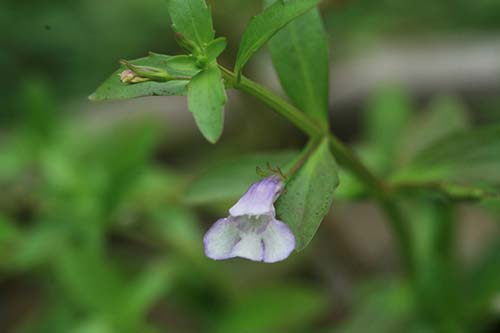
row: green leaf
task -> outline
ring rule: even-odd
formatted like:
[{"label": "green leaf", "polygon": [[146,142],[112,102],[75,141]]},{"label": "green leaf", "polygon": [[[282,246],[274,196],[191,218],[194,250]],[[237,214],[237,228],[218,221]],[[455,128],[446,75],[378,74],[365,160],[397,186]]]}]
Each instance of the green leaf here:
[{"label": "green leaf", "polygon": [[55,257],[54,268],[62,291],[83,307],[99,312],[106,313],[110,313],[115,312],[121,303],[120,296],[125,288],[126,284],[114,266],[107,259],[100,255],[83,250],[76,250],[69,247],[66,247],[64,252]]},{"label": "green leaf", "polygon": [[213,40],[214,34],[211,13],[204,0],[167,0],[168,11],[175,31],[180,33],[189,40],[194,41],[197,45],[201,47]]},{"label": "green leaf", "polygon": [[37,265],[45,263],[59,251],[62,245],[62,233],[60,229],[56,229],[52,226],[43,221],[43,223],[29,231],[22,234],[19,233],[15,241],[15,245],[12,252],[10,251],[5,253],[10,255],[0,259],[5,259],[9,265],[16,269],[23,270],[31,269]]},{"label": "green leaf", "polygon": [[143,122],[137,120],[132,124],[122,125],[115,129],[109,130],[100,137],[96,136],[94,140],[88,140],[96,144],[88,147],[89,152],[86,156],[88,169],[93,166],[102,172],[107,176],[107,186],[101,193],[100,204],[111,213],[117,207],[126,195],[128,190],[132,189],[143,174],[148,168],[148,164],[161,139],[161,128],[155,124],[149,121]]},{"label": "green leaf", "polygon": [[225,49],[227,46],[227,42],[226,38],[222,37],[221,37],[214,40],[207,45],[206,50],[207,63],[211,63],[216,60]]},{"label": "green leaf", "polygon": [[71,333],[113,333],[112,324],[108,321],[101,318],[94,318],[87,320],[82,320],[75,328]]},{"label": "green leaf", "polygon": [[268,7],[260,14],[251,20],[242,38],[235,66],[235,74],[240,75],[243,67],[252,56],[258,50],[281,29],[290,22],[308,11],[318,4],[320,0],[280,0]]},{"label": "green leaf", "polygon": [[260,178],[256,171],[256,166],[265,169],[268,163],[273,167],[283,167],[298,155],[296,151],[283,151],[281,152],[263,153],[241,156],[234,158],[228,158],[216,162],[211,165],[202,173],[198,177],[189,187],[185,195],[185,199],[188,203],[195,204],[202,204],[226,201],[235,200],[244,193],[251,184],[257,182]]},{"label": "green leaf", "polygon": [[299,251],[305,248],[312,239],[325,215],[327,214],[330,208],[335,190],[339,183],[337,175],[337,166],[335,161],[329,150],[329,143],[325,139],[310,156],[303,166],[299,169],[286,186],[284,193],[277,201],[277,210],[279,218],[290,226],[296,238],[297,243],[295,248]]},{"label": "green leaf", "polygon": [[406,211],[409,212],[407,217],[413,248],[413,258],[415,270],[414,282],[418,292],[417,296],[419,304],[430,313],[434,313],[441,321],[436,325],[441,326],[445,322],[452,327],[459,327],[463,325],[461,317],[462,288],[458,284],[456,277],[460,275],[457,269],[459,268],[454,257],[454,224],[456,217],[453,207],[447,200],[435,199],[422,200],[422,197],[408,204]]},{"label": "green leaf", "polygon": [[282,286],[255,290],[247,294],[234,304],[230,305],[229,309],[218,321],[213,332],[224,333],[238,333],[257,332],[261,333],[284,332],[305,332],[304,327],[310,327],[311,321],[321,314],[326,302],[323,294],[315,290],[308,288],[292,286]]},{"label": "green leaf", "polygon": [[413,292],[408,286],[398,281],[375,281],[365,285],[359,291],[355,293],[353,302],[356,310],[348,319],[336,326],[332,333],[360,333],[373,332],[396,333],[409,331],[416,310],[413,298]]},{"label": "green leaf", "polygon": [[500,184],[500,153],[500,124],[496,124],[473,129],[457,132],[437,141],[431,146],[421,152],[407,169],[401,171],[395,178],[397,181],[450,181],[459,184],[479,184],[489,185]]},{"label": "green leaf", "polygon": [[484,254],[480,261],[468,274],[465,281],[465,285],[468,287],[465,298],[467,299],[466,308],[466,313],[475,319],[482,319],[484,313],[490,310],[495,299],[500,292],[500,242],[496,241]]},{"label": "green leaf", "polygon": [[123,302],[120,314],[122,318],[125,318],[129,321],[135,321],[140,322],[147,314],[155,303],[164,296],[167,291],[171,288],[172,284],[174,270],[171,266],[169,261],[169,265],[156,263],[144,269],[136,280],[128,283],[126,295],[126,301]]},{"label": "green leaf", "polygon": [[55,98],[52,93],[47,82],[37,79],[25,79],[20,89],[19,100],[20,107],[23,112],[21,115],[23,124],[31,135],[35,136],[35,140],[41,145],[46,144],[48,140],[58,128],[60,124],[59,111],[56,106]]},{"label": "green leaf", "polygon": [[193,114],[198,127],[203,135],[209,142],[214,143],[218,140],[222,133],[223,125],[223,110],[226,99],[225,89],[221,74],[216,64],[212,64],[193,78],[188,86],[188,108]]},{"label": "green leaf", "polygon": [[399,88],[390,86],[384,87],[376,93],[369,103],[366,118],[365,129],[365,154],[369,155],[370,159],[369,164],[372,168],[380,172],[384,172],[396,166],[397,160],[396,156],[401,138],[407,126],[410,122],[412,108],[408,96]]},{"label": "green leaf", "polygon": [[[328,126],[329,66],[327,36],[318,9],[314,8],[302,16],[291,22],[275,35],[269,42],[269,49],[282,86],[286,93],[297,107],[313,117],[326,127]],[[266,0],[266,4],[270,5],[276,1]]]},{"label": "green leaf", "polygon": [[[126,67],[121,65],[119,69],[100,85],[98,89],[88,98],[93,101],[115,100],[128,99],[147,96],[157,96],[186,95],[188,80],[176,80],[165,82],[157,82],[151,81],[133,84],[125,84],[120,81],[120,73],[124,71]],[[175,76],[186,77],[190,77],[195,75],[200,71],[196,66],[196,62],[193,57],[184,55],[178,56],[170,56],[151,53],[148,57],[141,58],[129,62],[135,65],[148,66],[162,69]]]},{"label": "green leaf", "polygon": [[9,264],[8,260],[12,260],[12,255],[13,245],[20,237],[20,232],[13,223],[6,218],[0,214],[0,269],[4,265]]},{"label": "green leaf", "polygon": [[201,232],[199,222],[193,211],[187,210],[172,206],[168,206],[155,210],[152,214],[151,222],[149,226],[154,234],[161,240],[168,244],[170,248],[178,254],[194,257],[200,256],[202,252],[202,245],[200,242],[203,236]]},{"label": "green leaf", "polygon": [[15,239],[18,235],[18,231],[14,224],[11,223],[8,219],[1,215],[0,216],[0,245],[1,245],[5,242],[11,241],[11,240]]},{"label": "green leaf", "polygon": [[418,154],[438,140],[443,138],[459,130],[464,130],[468,128],[468,121],[466,111],[462,102],[451,96],[440,96],[431,102],[427,112],[421,113],[416,117],[412,121],[409,128],[403,134],[400,147],[399,158],[403,164],[407,164]]}]

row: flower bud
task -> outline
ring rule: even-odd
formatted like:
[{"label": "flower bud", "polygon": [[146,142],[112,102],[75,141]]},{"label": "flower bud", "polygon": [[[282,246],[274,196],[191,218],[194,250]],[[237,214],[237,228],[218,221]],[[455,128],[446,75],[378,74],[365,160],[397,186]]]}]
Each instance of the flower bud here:
[{"label": "flower bud", "polygon": [[120,78],[121,82],[126,84],[135,83],[139,83],[148,81],[151,79],[142,77],[139,76],[131,70],[129,69],[127,69],[120,73]]},{"label": "flower bud", "polygon": [[120,80],[124,83],[139,83],[149,81],[166,82],[172,80],[179,79],[173,76],[172,76],[165,70],[159,68],[147,66],[143,66],[135,65],[123,59],[120,63],[128,68],[120,73]]}]

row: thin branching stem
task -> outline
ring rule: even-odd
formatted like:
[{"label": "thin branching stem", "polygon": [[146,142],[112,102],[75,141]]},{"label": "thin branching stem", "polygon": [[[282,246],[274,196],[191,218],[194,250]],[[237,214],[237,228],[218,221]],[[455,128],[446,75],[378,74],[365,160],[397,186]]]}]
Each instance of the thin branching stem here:
[{"label": "thin branching stem", "polygon": [[393,231],[399,243],[405,268],[409,275],[413,275],[413,259],[411,241],[407,223],[396,202],[394,194],[394,189],[387,184],[368,169],[353,152],[338,139],[335,135],[318,124],[304,113],[280,97],[261,85],[243,76],[238,80],[233,72],[226,68],[219,65],[227,85],[235,88],[255,97],[268,106],[273,110],[287,119],[299,129],[313,139],[327,138],[330,143],[330,148],[340,165],[354,174],[357,178],[363,182],[366,188],[370,193],[379,203],[382,208],[389,219]]}]

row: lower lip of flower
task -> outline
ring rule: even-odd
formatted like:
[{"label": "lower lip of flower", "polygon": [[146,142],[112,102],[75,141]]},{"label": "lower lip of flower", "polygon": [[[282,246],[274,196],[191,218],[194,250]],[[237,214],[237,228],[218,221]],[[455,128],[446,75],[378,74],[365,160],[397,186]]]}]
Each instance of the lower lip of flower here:
[{"label": "lower lip of flower", "polygon": [[270,216],[264,215],[241,215],[243,216],[231,217],[231,220],[236,224],[238,229],[243,232],[247,233],[249,232],[253,233],[260,234],[265,231],[272,219]]}]

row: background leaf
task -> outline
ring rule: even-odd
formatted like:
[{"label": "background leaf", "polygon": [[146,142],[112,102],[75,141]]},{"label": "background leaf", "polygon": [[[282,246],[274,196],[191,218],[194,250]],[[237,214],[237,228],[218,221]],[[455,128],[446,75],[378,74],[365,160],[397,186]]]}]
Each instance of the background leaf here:
[{"label": "background leaf", "polygon": [[168,10],[174,30],[182,34],[190,40],[196,42],[200,47],[214,39],[214,33],[211,14],[204,0],[167,0]]},{"label": "background leaf", "polygon": [[236,199],[244,193],[251,184],[259,180],[260,178],[256,171],[256,167],[266,168],[267,163],[274,167],[283,167],[295,157],[297,156],[297,152],[293,151],[281,151],[283,152],[263,153],[241,156],[234,158],[228,158],[214,163],[205,170],[189,187],[185,197],[188,202],[194,204],[203,204]]},{"label": "background leaf", "polygon": [[414,281],[416,292],[416,300],[425,313],[432,313],[435,318],[425,318],[426,322],[432,320],[434,326],[439,327],[438,331],[459,332],[464,325],[462,306],[465,302],[463,296],[464,287],[460,285],[459,281],[456,277],[460,275],[455,250],[455,236],[456,231],[453,224],[456,219],[455,208],[446,200],[438,199],[424,201],[422,197],[420,200],[408,201],[406,205],[414,205],[412,212],[407,218],[413,247],[413,257],[415,270]]},{"label": "background leaf", "polygon": [[210,63],[216,60],[225,49],[227,46],[227,42],[226,38],[222,37],[215,39],[207,45],[206,50],[206,52],[207,62]]},{"label": "background leaf", "polygon": [[484,254],[480,261],[476,265],[467,275],[465,283],[468,288],[465,298],[469,301],[466,304],[466,314],[472,317],[477,316],[480,320],[482,315],[493,311],[493,305],[500,292],[500,241],[497,240]]},{"label": "background leaf", "polygon": [[320,0],[291,0],[285,1],[281,0],[268,7],[260,14],[251,20],[242,38],[239,49],[235,66],[235,73],[239,74],[244,66],[254,53],[262,47],[271,37],[292,20],[305,13],[318,4]]},{"label": "background leaf", "polygon": [[367,163],[378,171],[384,173],[395,167],[397,163],[397,156],[400,140],[407,126],[410,122],[412,107],[409,97],[402,89],[391,86],[387,86],[380,89],[372,98],[366,112],[365,131],[365,144],[364,149],[369,161]]},{"label": "background leaf", "polygon": [[[329,66],[327,37],[318,8],[315,8],[291,22],[275,35],[269,42],[269,48],[275,68],[279,76],[282,87],[293,102],[297,107],[313,117],[326,127],[328,123]],[[267,6],[277,1],[271,0],[265,0]]]},{"label": "background leaf", "polygon": [[311,155],[301,169],[299,169],[286,186],[284,193],[277,201],[277,207],[278,217],[283,221],[289,225],[294,233],[297,243],[295,248],[299,251],[304,249],[311,240],[319,227],[320,223],[328,212],[332,202],[335,189],[338,185],[337,168],[336,162],[330,152],[327,139],[325,139]]},{"label": "background leaf", "polygon": [[350,316],[344,323],[332,331],[332,333],[365,333],[368,326],[372,332],[397,333],[401,332],[402,330],[406,331],[411,324],[415,306],[411,288],[400,281],[392,281],[384,283],[377,281],[364,284],[354,299],[357,311]]},{"label": "background leaf", "polygon": [[188,86],[188,105],[189,111],[193,113],[196,122],[202,134],[209,142],[214,143],[218,140],[222,133],[223,127],[223,110],[226,99],[225,89],[221,74],[216,64],[212,64],[193,78]]},{"label": "background leaf", "polygon": [[[122,64],[119,69],[112,74],[109,78],[102,83],[99,88],[88,98],[93,101],[114,100],[128,99],[146,96],[157,96],[186,95],[188,80],[176,80],[165,82],[157,82],[151,81],[134,84],[125,84],[120,81],[120,73],[126,69]],[[159,68],[165,70],[173,75],[180,76],[195,76],[199,71],[195,64],[195,60],[189,56],[171,56],[156,54],[151,54],[147,57],[141,58],[129,62],[135,65],[148,66]]]},{"label": "background leaf", "polygon": [[439,96],[432,101],[428,108],[427,112],[422,112],[415,116],[409,127],[402,134],[400,146],[399,159],[402,164],[407,164],[418,154],[438,140],[443,138],[457,131],[468,129],[469,123],[465,107],[460,100],[452,96]]},{"label": "background leaf", "polygon": [[322,295],[316,291],[303,287],[286,286],[282,287],[267,288],[253,292],[240,300],[221,318],[213,332],[222,333],[238,333],[257,332],[261,333],[282,332],[303,332],[303,326],[321,313],[322,306],[325,302]]},{"label": "background leaf", "polygon": [[435,142],[434,144],[423,151],[417,156],[410,167],[397,175],[396,179],[401,181],[451,181],[460,184],[478,184],[492,185],[500,183],[500,153],[500,124],[496,124],[488,126],[457,132]]}]

